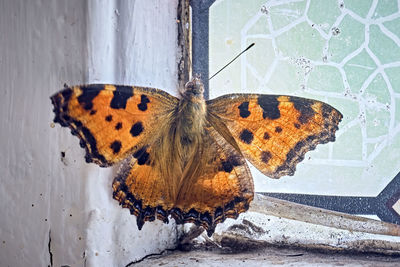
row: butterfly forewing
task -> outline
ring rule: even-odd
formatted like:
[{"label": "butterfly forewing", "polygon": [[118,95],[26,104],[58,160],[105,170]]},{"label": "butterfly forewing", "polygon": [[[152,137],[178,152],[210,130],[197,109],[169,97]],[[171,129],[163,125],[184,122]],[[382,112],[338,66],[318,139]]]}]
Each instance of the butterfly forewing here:
[{"label": "butterfly forewing", "polygon": [[209,112],[222,121],[226,125],[244,156],[258,169],[266,175],[273,178],[278,178],[284,175],[293,175],[297,164],[303,159],[306,152],[315,148],[317,144],[324,143],[335,140],[335,133],[342,118],[342,114],[331,106],[319,101],[289,96],[262,95],[252,94],[230,94],[206,102]]},{"label": "butterfly forewing", "polygon": [[70,128],[72,133],[80,138],[80,145],[86,149],[86,161],[96,163],[103,167],[111,165],[123,159],[153,139],[158,132],[153,132],[155,127],[159,127],[169,121],[179,100],[163,91],[151,88],[111,85],[95,84],[93,85],[77,86],[67,88],[51,97],[56,116],[54,120],[64,126]]}]

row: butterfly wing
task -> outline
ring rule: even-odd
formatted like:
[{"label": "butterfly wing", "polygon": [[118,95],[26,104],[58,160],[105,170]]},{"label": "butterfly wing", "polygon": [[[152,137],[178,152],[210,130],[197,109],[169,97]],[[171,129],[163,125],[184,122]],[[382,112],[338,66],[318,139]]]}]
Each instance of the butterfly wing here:
[{"label": "butterfly wing", "polygon": [[156,218],[168,224],[168,216],[174,204],[176,195],[173,189],[174,177],[166,177],[164,172],[157,167],[157,157],[156,152],[159,147],[159,142],[155,142],[153,145],[142,147],[135,153],[124,161],[121,168],[113,182],[113,198],[117,200],[124,208],[128,208],[131,214],[137,216],[137,225],[140,230],[146,221],[154,221]]},{"label": "butterfly wing", "polygon": [[[342,114],[334,108],[327,104],[319,101],[290,96],[247,94],[229,94],[206,102],[208,111],[223,122],[222,126],[215,129],[226,127],[229,131],[245,157],[260,171],[271,178],[278,178],[285,175],[294,175],[296,164],[303,160],[306,152],[315,149],[316,145],[335,140],[335,133],[342,118]],[[224,134],[229,141],[230,137]]]},{"label": "butterfly wing", "polygon": [[254,190],[252,177],[243,155],[228,142],[209,124],[205,127],[200,146],[198,151],[188,164],[184,171],[179,193],[172,214],[178,223],[185,223],[190,222],[202,226],[206,229],[209,236],[212,235],[217,224],[222,222],[227,218],[236,218],[240,213],[244,212],[249,208],[249,204],[252,200]]},{"label": "butterfly wing", "polygon": [[95,163],[103,167],[109,166],[125,158],[129,154],[135,152],[155,138],[154,133],[150,134],[150,130],[161,127],[170,120],[178,102],[178,99],[161,90],[143,87],[121,86],[115,85],[93,84],[94,85],[76,86],[62,90],[51,97],[55,114],[54,122],[58,122],[65,127],[69,127],[72,133],[80,138],[80,144],[86,151],[86,161]]}]

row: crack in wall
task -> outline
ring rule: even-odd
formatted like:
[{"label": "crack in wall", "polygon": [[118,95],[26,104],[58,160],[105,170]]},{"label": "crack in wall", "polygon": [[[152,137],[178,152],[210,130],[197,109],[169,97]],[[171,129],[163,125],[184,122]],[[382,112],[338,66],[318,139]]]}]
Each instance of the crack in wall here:
[{"label": "crack in wall", "polygon": [[155,256],[161,256],[165,253],[167,252],[180,251],[188,251],[190,247],[191,243],[192,240],[196,238],[201,234],[204,232],[204,228],[196,226],[192,226],[189,231],[183,234],[182,236],[176,235],[176,244],[175,248],[162,250],[161,252],[157,253],[153,253],[146,255],[143,257],[135,261],[129,263],[124,267],[128,267],[141,262],[150,257]]},{"label": "crack in wall", "polygon": [[150,257],[155,256],[162,256],[164,253],[169,252],[176,251],[177,249],[175,248],[173,249],[166,249],[162,251],[159,253],[152,253],[145,256],[135,261],[133,261],[127,264],[125,267],[133,266],[133,265],[141,262]]},{"label": "crack in wall", "polygon": [[50,263],[49,267],[53,267],[53,254],[51,250],[51,228],[49,231],[49,235],[48,248]]}]

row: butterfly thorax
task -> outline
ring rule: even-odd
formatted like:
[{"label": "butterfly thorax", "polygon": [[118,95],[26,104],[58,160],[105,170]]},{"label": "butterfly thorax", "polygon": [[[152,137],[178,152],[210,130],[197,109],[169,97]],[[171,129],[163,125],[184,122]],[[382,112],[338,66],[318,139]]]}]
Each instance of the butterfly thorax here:
[{"label": "butterfly thorax", "polygon": [[178,106],[177,119],[177,129],[181,136],[181,143],[185,146],[189,145],[195,141],[203,131],[206,118],[206,106],[203,94],[204,90],[203,84],[199,78],[194,78],[186,84],[183,92],[181,92],[181,99]]}]

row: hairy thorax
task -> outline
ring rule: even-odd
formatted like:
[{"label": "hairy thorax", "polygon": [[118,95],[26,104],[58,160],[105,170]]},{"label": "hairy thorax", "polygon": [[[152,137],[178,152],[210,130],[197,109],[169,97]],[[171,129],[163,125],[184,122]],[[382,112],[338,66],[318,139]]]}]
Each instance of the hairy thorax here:
[{"label": "hairy thorax", "polygon": [[165,155],[171,155],[170,157],[160,156],[160,173],[168,177],[170,184],[174,187],[173,191],[177,194],[185,171],[199,156],[201,144],[204,137],[204,129],[206,122],[206,104],[203,95],[204,90],[201,81],[195,78],[187,83],[183,91],[180,92],[181,98],[176,110],[171,118],[173,118],[172,127],[164,130],[169,133],[166,135],[161,135],[161,149],[158,153]]}]

